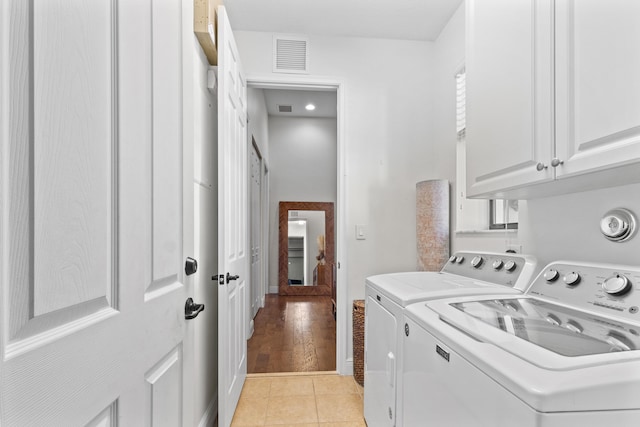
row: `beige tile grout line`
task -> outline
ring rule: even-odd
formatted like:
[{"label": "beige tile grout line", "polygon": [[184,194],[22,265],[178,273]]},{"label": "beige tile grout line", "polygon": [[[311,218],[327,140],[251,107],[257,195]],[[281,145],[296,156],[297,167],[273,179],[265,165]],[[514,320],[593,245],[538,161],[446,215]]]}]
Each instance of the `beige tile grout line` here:
[{"label": "beige tile grout line", "polygon": [[314,400],[316,411],[316,425],[319,425],[320,420],[318,408],[318,399],[316,391],[316,385],[312,378],[312,383],[314,394]]},{"label": "beige tile grout line", "polygon": [[253,378],[276,377],[299,376],[312,376],[333,375],[340,376],[336,371],[309,371],[307,372],[285,372],[263,373],[251,373],[247,374],[247,378]]}]

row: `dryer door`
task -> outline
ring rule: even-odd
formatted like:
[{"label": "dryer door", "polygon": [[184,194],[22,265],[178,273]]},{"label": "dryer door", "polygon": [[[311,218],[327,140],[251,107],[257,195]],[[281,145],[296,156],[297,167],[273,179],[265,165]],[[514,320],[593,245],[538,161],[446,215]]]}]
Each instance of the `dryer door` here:
[{"label": "dryer door", "polygon": [[365,418],[369,427],[395,426],[396,413],[396,388],[397,318],[374,297],[369,295],[366,301],[365,350]]}]

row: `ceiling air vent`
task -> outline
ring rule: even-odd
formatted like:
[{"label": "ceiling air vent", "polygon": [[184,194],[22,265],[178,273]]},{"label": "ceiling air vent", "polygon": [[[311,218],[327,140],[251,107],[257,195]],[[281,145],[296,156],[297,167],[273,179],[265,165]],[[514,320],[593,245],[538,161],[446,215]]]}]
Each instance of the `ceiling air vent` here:
[{"label": "ceiling air vent", "polygon": [[274,53],[273,72],[288,73],[308,73],[308,39],[304,37],[290,36],[274,36]]},{"label": "ceiling air vent", "polygon": [[278,105],[278,111],[281,113],[291,113],[292,111],[292,106],[290,105]]}]

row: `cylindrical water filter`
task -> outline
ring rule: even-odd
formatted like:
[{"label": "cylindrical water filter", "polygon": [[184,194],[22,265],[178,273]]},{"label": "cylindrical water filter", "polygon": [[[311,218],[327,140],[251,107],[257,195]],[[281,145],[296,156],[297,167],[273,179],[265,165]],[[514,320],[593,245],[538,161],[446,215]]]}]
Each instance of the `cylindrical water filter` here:
[{"label": "cylindrical water filter", "polygon": [[450,243],[449,206],[449,183],[447,179],[422,181],[416,184],[416,223],[417,245],[417,270],[422,271],[439,271],[448,260]]}]

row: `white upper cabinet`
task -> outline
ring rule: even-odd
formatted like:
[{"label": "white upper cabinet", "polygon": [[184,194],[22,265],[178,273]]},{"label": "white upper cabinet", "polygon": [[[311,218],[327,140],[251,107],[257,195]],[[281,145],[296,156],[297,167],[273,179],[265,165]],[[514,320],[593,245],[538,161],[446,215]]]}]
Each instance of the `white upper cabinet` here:
[{"label": "white upper cabinet", "polygon": [[606,2],[591,0],[570,1],[484,0],[467,0],[467,194],[472,197],[531,198],[617,185],[640,181],[640,2],[629,0]]},{"label": "white upper cabinet", "polygon": [[[640,162],[640,3],[636,0],[618,0],[610,1],[556,1],[556,141],[558,158],[565,162],[556,169],[558,178],[606,168]],[[640,179],[640,169],[635,169],[635,180]]]},{"label": "white upper cabinet", "polygon": [[553,152],[552,108],[553,102],[551,81],[552,63],[551,33],[552,21],[550,1],[508,0],[469,0],[467,4],[466,94],[467,98],[466,121],[468,196],[476,196],[534,183],[553,180],[553,173],[549,168],[538,171],[535,166],[542,161],[548,162]]}]

